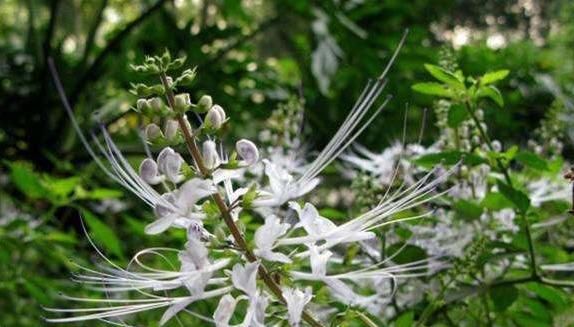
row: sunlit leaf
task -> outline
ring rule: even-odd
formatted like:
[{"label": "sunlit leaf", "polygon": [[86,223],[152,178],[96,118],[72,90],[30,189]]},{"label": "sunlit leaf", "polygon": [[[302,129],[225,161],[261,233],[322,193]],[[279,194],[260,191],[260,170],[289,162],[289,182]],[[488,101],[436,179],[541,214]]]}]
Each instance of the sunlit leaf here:
[{"label": "sunlit leaf", "polygon": [[461,80],[459,80],[457,76],[451,72],[450,72],[443,68],[438,66],[429,64],[425,64],[424,66],[427,71],[434,77],[438,80],[442,82],[450,85],[457,88],[464,88],[464,85]]},{"label": "sunlit leaf", "polygon": [[433,82],[426,82],[424,83],[418,83],[413,85],[412,88],[414,91],[425,94],[451,98],[454,97],[454,92],[445,85]]},{"label": "sunlit leaf", "polygon": [[509,72],[509,70],[497,70],[499,71],[489,72],[483,75],[480,79],[480,83],[483,85],[487,85],[504,79],[508,76]]}]

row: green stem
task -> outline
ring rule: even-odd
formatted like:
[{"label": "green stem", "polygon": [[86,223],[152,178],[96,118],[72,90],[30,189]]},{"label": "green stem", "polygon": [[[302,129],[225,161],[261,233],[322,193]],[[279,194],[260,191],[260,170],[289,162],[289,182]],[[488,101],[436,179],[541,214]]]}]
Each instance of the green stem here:
[{"label": "green stem", "polygon": [[[521,212],[519,215],[524,228],[524,231],[527,239],[530,262],[531,273],[533,277],[538,277],[533,239],[528,221],[525,213]],[[474,109],[469,101],[465,101],[465,107],[468,113],[473,120],[483,140],[487,145],[490,151],[495,152],[490,139],[477,117]],[[498,157],[496,159],[499,171],[503,174],[505,179],[508,186],[514,189],[510,175],[508,169]]]},{"label": "green stem", "polygon": [[[222,197],[218,192],[211,196],[219,210],[237,245],[241,250],[249,262],[254,262],[258,261],[257,257],[252,252],[232,217],[230,211]],[[203,177],[210,177],[210,170],[205,166],[201,153],[190,130],[183,114],[180,113],[175,117],[184,136],[186,146],[194,161],[200,173]],[[286,304],[285,298],[283,297],[281,288],[275,282],[264,265],[260,261],[258,272],[259,276],[267,286],[270,291],[284,304]],[[160,76],[160,78],[165,90],[169,107],[174,111],[175,105],[175,97],[171,88],[168,83],[167,76],[163,71]],[[302,318],[310,325],[314,327],[323,327],[321,323],[316,320],[307,311],[303,311]]]}]

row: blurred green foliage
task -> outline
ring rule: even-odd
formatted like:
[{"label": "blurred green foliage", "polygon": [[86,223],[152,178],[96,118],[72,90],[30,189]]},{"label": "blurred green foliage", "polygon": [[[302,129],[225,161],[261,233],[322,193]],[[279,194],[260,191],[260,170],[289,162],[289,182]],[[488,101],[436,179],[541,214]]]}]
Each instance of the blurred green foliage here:
[{"label": "blurred green foliage", "polygon": [[[387,92],[395,97],[391,105],[360,140],[368,147],[378,151],[403,134],[403,117],[407,115],[407,140],[416,140],[424,123],[423,144],[431,144],[437,134],[432,115],[423,115],[423,109],[432,105],[432,85],[423,94],[413,91],[411,84],[431,82],[427,70],[447,84],[451,77],[432,66],[423,66],[449,57],[470,77],[508,69],[509,75],[498,85],[499,91],[484,94],[494,100],[484,104],[491,135],[507,144],[523,145],[556,99],[571,110],[574,87],[574,3],[567,0],[539,1],[449,1],[343,1],[137,0],[3,0],[0,4],[0,221],[0,326],[41,326],[42,306],[59,302],[56,291],[70,286],[65,277],[77,267],[69,259],[85,262],[95,253],[84,234],[78,215],[82,216],[95,243],[120,263],[144,243],[181,245],[185,237],[175,232],[156,238],[143,237],[143,227],[152,214],[104,178],[89,159],[73,131],[58,99],[47,69],[48,57],[55,61],[77,117],[86,131],[105,123],[121,142],[122,150],[134,160],[144,157],[134,130],[139,118],[129,109],[135,99],[127,90],[134,79],[129,64],[142,61],[145,54],[161,53],[165,48],[179,55],[186,55],[190,64],[196,65],[200,77],[186,89],[195,99],[208,92],[235,119],[233,134],[255,138],[274,108],[298,95],[304,98],[305,115],[304,141],[313,148],[322,146],[335,131],[367,81],[378,76],[405,29],[410,29],[407,42],[391,72]],[[495,312],[513,312],[511,326],[569,326],[573,325],[571,294],[535,282],[516,286],[497,287],[487,291]],[[545,172],[548,164],[526,152],[514,157],[522,164]],[[393,326],[411,326],[418,308],[399,314]],[[360,326],[361,313],[350,310],[341,319],[341,325]],[[453,308],[451,317],[464,317],[471,310],[466,301]],[[439,325],[458,325],[439,312],[428,320]],[[419,158],[421,166],[455,156],[443,153],[443,157]],[[550,255],[562,260],[570,254],[552,249]],[[475,209],[464,203],[458,208],[467,215]],[[453,124],[464,118],[455,112],[449,118]],[[571,143],[567,143],[565,154],[572,156]],[[139,323],[152,326],[144,314]],[[564,120],[566,130],[573,123],[569,119]],[[499,93],[504,94],[504,107],[500,101]],[[339,214],[335,207],[329,216]],[[512,246],[523,247],[518,240]],[[128,207],[116,208],[121,203]]]}]

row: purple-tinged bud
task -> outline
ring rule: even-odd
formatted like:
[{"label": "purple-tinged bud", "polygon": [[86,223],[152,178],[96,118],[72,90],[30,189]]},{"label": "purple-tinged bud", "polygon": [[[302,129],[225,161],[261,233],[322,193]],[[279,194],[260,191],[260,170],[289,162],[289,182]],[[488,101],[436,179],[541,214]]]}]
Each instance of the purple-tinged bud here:
[{"label": "purple-tinged bud", "polygon": [[166,139],[169,140],[173,140],[177,135],[179,128],[178,122],[175,120],[170,119],[166,121],[164,129]]},{"label": "purple-tinged bud", "polygon": [[205,117],[205,121],[206,121],[208,127],[216,129],[219,129],[223,124],[225,122],[226,116],[225,112],[222,107],[218,105],[214,105],[207,113]]},{"label": "purple-tinged bud", "polygon": [[217,147],[215,142],[210,140],[203,142],[203,158],[205,166],[209,169],[214,169],[218,167],[220,163],[220,160],[219,155],[217,151]]},{"label": "purple-tinged bud", "polygon": [[140,177],[147,183],[153,185],[157,184],[163,181],[162,176],[158,175],[158,166],[154,160],[147,158],[142,161],[140,165],[139,170]]},{"label": "purple-tinged bud", "polygon": [[236,150],[243,163],[248,166],[255,164],[259,158],[259,153],[256,145],[252,142],[246,139],[242,139],[236,142]]},{"label": "purple-tinged bud", "polygon": [[144,134],[147,141],[154,141],[163,136],[163,134],[159,126],[153,123],[151,123],[146,126]]},{"label": "purple-tinged bud", "polygon": [[169,147],[165,147],[160,153],[157,158],[157,162],[159,171],[163,173],[167,178],[169,180],[174,183],[177,183],[183,180],[184,176],[180,173],[181,167],[184,161],[180,154],[179,154]]}]

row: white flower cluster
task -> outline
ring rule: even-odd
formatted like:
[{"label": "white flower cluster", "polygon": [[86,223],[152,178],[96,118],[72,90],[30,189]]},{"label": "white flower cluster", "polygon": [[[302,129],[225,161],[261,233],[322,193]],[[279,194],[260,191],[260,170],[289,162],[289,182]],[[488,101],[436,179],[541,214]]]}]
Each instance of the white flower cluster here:
[{"label": "white flower cluster", "polygon": [[[378,107],[373,106],[384,88],[387,67],[381,77],[368,85],[339,129],[324,149],[307,165],[293,169],[286,168],[285,163],[272,156],[262,159],[255,143],[245,139],[237,141],[233,153],[225,152],[225,142],[218,133],[208,133],[220,129],[229,119],[221,106],[212,104],[211,98],[202,97],[195,106],[186,94],[172,95],[170,77],[162,76],[170,111],[176,113],[168,118],[163,132],[155,123],[145,128],[150,143],[163,137],[171,141],[180,139],[192,156],[176,151],[178,144],[163,147],[156,157],[143,159],[137,172],[127,161],[106,131],[102,129],[103,143],[95,137],[91,147],[74,120],[74,125],[88,151],[107,175],[136,195],[154,210],[155,218],[144,230],[149,234],[159,234],[171,228],[181,228],[187,230],[187,242],[183,249],[159,248],[146,249],[136,254],[126,269],[105,259],[110,266],[101,271],[84,268],[75,279],[107,294],[115,294],[112,299],[68,298],[103,305],[95,308],[75,309],[47,309],[76,315],[47,320],[53,322],[70,322],[97,319],[126,326],[123,317],[137,312],[165,308],[160,326],[183,311],[217,326],[230,326],[231,319],[242,321],[238,326],[264,326],[280,319],[286,319],[291,326],[300,326],[303,321],[314,326],[322,325],[308,310],[313,297],[313,286],[320,282],[331,291],[333,298],[346,304],[372,308],[387,303],[394,291],[393,287],[382,287],[388,281],[427,275],[442,267],[443,263],[435,257],[402,265],[393,264],[392,257],[375,262],[360,254],[350,262],[344,262],[345,249],[352,243],[376,239],[376,230],[395,222],[422,217],[426,214],[393,219],[396,214],[415,208],[444,194],[435,190],[456,168],[438,173],[434,171],[405,188],[389,194],[370,210],[338,224],[322,216],[312,203],[296,202],[320,184],[319,174],[348,148],[385,106],[388,100]],[[143,263],[143,256],[165,257],[176,252],[180,269],[154,268]],[[241,227],[241,211],[249,211],[259,218],[260,224],[252,235]],[[193,130],[183,112],[193,106],[201,108],[200,113],[206,113],[202,125]],[[193,302],[219,300],[212,317],[206,317],[194,311]],[[286,317],[279,314],[268,315],[268,306],[286,305]],[[141,99],[137,105],[154,107],[161,108],[160,100]],[[355,287],[371,285],[374,293],[368,296],[357,293]],[[276,269],[280,277],[275,276],[267,269],[270,265],[286,269]],[[248,303],[245,310],[236,310],[240,300]],[[210,208],[216,208],[218,213],[214,224]],[[223,221],[226,227],[223,236],[217,235]],[[263,174],[264,179],[250,179],[258,171]],[[295,213],[296,220],[287,219],[285,212]],[[134,298],[119,298],[130,292],[138,296]],[[259,162],[263,162],[264,170],[257,168]]]}]

